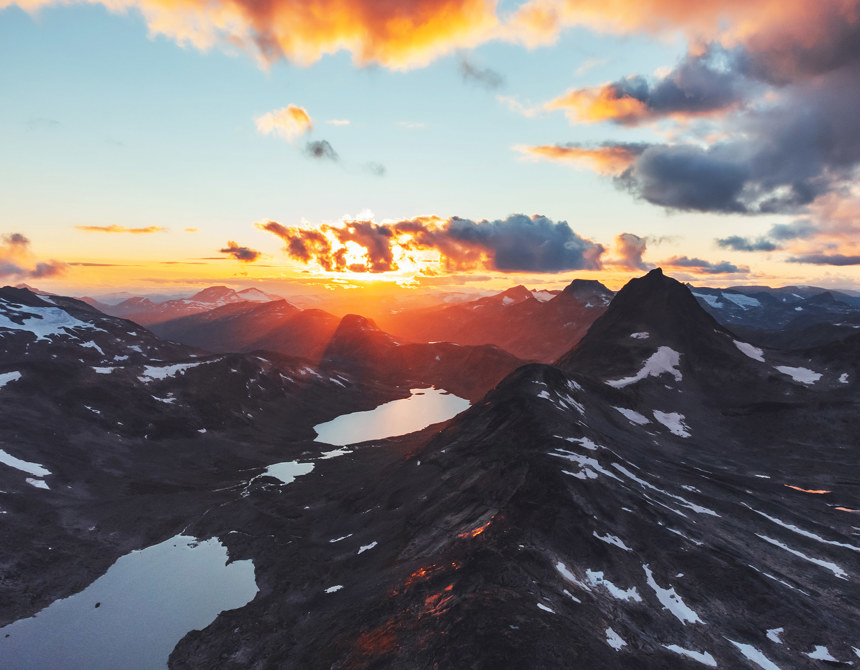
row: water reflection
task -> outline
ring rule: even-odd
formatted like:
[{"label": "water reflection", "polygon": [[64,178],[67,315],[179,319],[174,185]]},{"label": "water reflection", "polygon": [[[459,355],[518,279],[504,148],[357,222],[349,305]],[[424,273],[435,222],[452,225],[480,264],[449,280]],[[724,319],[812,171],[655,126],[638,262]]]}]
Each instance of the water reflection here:
[{"label": "water reflection", "polygon": [[450,419],[469,407],[469,401],[435,388],[411,389],[412,395],[408,398],[392,401],[381,405],[370,411],[352,413],[340,416],[331,421],[315,426],[318,436],[315,441],[341,446],[369,440],[380,439],[401,435],[420,430],[434,423]]},{"label": "water reflection", "polygon": [[236,561],[227,565],[227,549],[214,538],[200,543],[191,537],[179,535],[161,543],[119,558],[106,573],[80,593],[55,602],[32,617],[19,620],[0,629],[0,666],[6,670],[31,670],[35,668],[61,668],[65,670],[132,669],[166,668],[169,655],[178,642],[190,631],[207,627],[221,611],[242,607],[257,593],[253,564],[250,560]]}]

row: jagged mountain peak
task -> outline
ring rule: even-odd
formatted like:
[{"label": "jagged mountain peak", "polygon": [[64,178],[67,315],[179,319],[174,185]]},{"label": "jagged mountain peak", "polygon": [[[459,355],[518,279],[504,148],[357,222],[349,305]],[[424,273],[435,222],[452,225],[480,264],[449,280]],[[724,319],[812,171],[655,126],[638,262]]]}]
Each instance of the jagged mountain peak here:
[{"label": "jagged mountain peak", "polygon": [[504,291],[496,296],[494,297],[505,299],[503,298],[508,298],[518,302],[532,298],[533,298],[532,292],[522,285],[517,285]]},{"label": "jagged mountain peak", "polygon": [[763,367],[764,359],[760,350],[741,343],[700,306],[688,287],[666,275],[658,267],[642,277],[630,280],[617,294],[604,314],[596,320],[580,343],[556,363],[567,372],[575,371],[609,382],[613,380],[630,380],[632,384],[650,378],[662,385],[692,376],[707,386],[718,386],[729,369],[735,377],[758,378],[769,373],[771,366]]}]

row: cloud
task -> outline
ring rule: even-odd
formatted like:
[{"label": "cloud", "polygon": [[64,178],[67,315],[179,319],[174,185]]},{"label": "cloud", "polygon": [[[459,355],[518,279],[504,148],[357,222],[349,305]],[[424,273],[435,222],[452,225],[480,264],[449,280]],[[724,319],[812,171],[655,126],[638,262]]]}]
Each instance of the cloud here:
[{"label": "cloud", "polygon": [[860,255],[826,254],[811,254],[807,255],[788,258],[788,262],[821,265],[844,266],[849,266],[860,265]]},{"label": "cloud", "polygon": [[719,247],[736,251],[763,251],[767,252],[776,251],[782,247],[764,237],[759,237],[755,239],[738,236],[731,236],[726,238],[717,239],[716,242]]},{"label": "cloud", "polygon": [[198,228],[194,227],[189,227],[184,229],[185,232],[195,233],[198,232]]},{"label": "cloud", "polygon": [[378,224],[368,221],[348,221],[339,226],[323,225],[316,229],[285,227],[275,221],[257,225],[262,229],[274,233],[286,243],[285,251],[292,259],[305,263],[315,262],[327,271],[340,272],[348,271],[378,273],[398,270],[403,258],[413,260],[414,253],[434,252],[447,273],[478,269],[506,272],[556,272],[581,269],[600,269],[604,247],[578,235],[564,221],[554,222],[544,217],[515,214],[504,219],[475,221],[454,217],[444,220],[437,217],[424,217],[392,223]]},{"label": "cloud", "polygon": [[397,125],[404,128],[409,129],[424,129],[428,126],[423,122],[418,122],[400,121]]},{"label": "cloud", "polygon": [[574,89],[545,104],[547,110],[563,110],[573,124],[609,121],[628,127],[667,116],[683,118],[721,114],[740,105],[745,99],[747,91],[746,80],[724,66],[725,51],[717,48],[687,58],[675,69],[661,78],[648,78],[636,75],[597,87]]},{"label": "cloud", "polygon": [[326,121],[327,124],[337,126],[346,126],[351,125],[351,121],[347,119],[332,119]]},{"label": "cloud", "polygon": [[384,177],[387,172],[386,167],[380,163],[376,162],[368,162],[363,166],[363,170],[368,173],[374,176],[380,177]]},{"label": "cloud", "polygon": [[286,107],[263,114],[255,120],[258,131],[264,135],[275,134],[285,140],[291,141],[313,129],[311,117],[304,108],[291,104]]},{"label": "cloud", "polygon": [[159,232],[166,232],[168,229],[157,226],[149,226],[145,227],[131,228],[119,225],[110,225],[108,226],[74,226],[78,230],[88,232],[117,233],[142,234],[147,234]]},{"label": "cloud", "polygon": [[538,146],[517,146],[513,148],[532,158],[570,163],[587,167],[600,174],[609,175],[619,175],[629,168],[642,153],[651,145],[640,143],[605,143],[601,145],[589,146],[576,143]]},{"label": "cloud", "polygon": [[20,279],[32,279],[47,278],[63,274],[67,268],[67,264],[57,260],[43,261],[36,261],[30,249],[30,240],[22,233],[0,234],[0,277],[14,277]]},{"label": "cloud", "polygon": [[330,160],[335,162],[339,161],[339,156],[328,141],[324,140],[307,141],[304,149],[305,155],[311,158],[323,160]]},{"label": "cloud", "polygon": [[610,59],[606,58],[600,59],[591,57],[587,59],[585,62],[576,69],[575,74],[581,76],[585,74],[589,71],[595,68],[608,63]]},{"label": "cloud", "polygon": [[622,233],[615,237],[615,257],[611,263],[627,270],[646,270],[653,267],[643,261],[642,257],[647,248],[647,238],[640,237],[631,233]]},{"label": "cloud", "polygon": [[[744,2],[706,0],[686,8],[672,0],[656,0],[645,5],[613,0],[588,8],[579,0],[532,0],[520,11],[552,30],[575,23],[613,32],[645,30],[663,34],[681,28],[691,40],[690,52],[672,69],[657,77],[634,75],[596,87],[574,89],[544,105],[549,109],[563,109],[573,123],[608,121],[624,127],[668,119],[684,124],[693,118],[707,116],[721,124],[707,141],[654,144],[641,152],[615,183],[640,199],[671,210],[750,214],[802,213],[817,200],[850,187],[860,164],[860,84],[860,3],[856,0],[825,0],[815,4],[799,0]],[[601,161],[593,161],[595,169],[605,174],[610,171]]]},{"label": "cloud", "polygon": [[219,250],[220,253],[230,255],[235,259],[244,262],[254,262],[261,256],[261,252],[257,251],[245,246],[239,246],[233,241],[228,241],[227,247]]},{"label": "cloud", "polygon": [[664,267],[681,268],[699,274],[731,274],[740,273],[744,274],[749,273],[750,269],[746,266],[738,266],[726,261],[714,263],[698,258],[690,258],[686,256],[675,256],[660,262],[657,264]]},{"label": "cloud", "polygon": [[459,60],[459,70],[462,77],[465,82],[490,90],[495,90],[504,86],[504,77],[499,73],[489,68],[480,68],[476,66],[464,57]]},{"label": "cloud", "polygon": [[539,105],[535,105],[529,102],[522,102],[515,96],[496,95],[496,100],[513,112],[527,118],[534,118],[542,112],[544,108]]},{"label": "cloud", "polygon": [[[266,64],[283,58],[300,65],[310,65],[325,55],[348,51],[358,66],[374,64],[401,70],[423,66],[444,55],[484,43],[496,33],[499,25],[495,0],[401,0],[397,2],[380,2],[376,0],[271,0],[267,2],[255,2],[251,0],[95,0],[115,13],[137,9],[146,21],[151,35],[163,35],[183,45],[190,45],[203,50],[219,45],[230,49],[243,48],[256,54]],[[63,0],[5,0],[33,12],[44,6],[64,4]]]}]

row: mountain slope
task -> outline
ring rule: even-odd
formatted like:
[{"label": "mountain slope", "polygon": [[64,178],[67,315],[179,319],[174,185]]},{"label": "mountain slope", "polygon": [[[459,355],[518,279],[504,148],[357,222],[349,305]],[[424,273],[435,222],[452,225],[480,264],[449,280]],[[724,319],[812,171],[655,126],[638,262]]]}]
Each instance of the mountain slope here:
[{"label": "mountain slope", "polygon": [[[520,368],[437,436],[409,436],[354,450],[352,454],[317,464],[314,471],[274,495],[259,492],[259,499],[277,518],[251,535],[227,537],[232,556],[254,559],[262,589],[255,600],[236,614],[224,615],[206,630],[189,634],[171,655],[171,667],[267,665],[304,668],[465,667],[582,668],[821,667],[820,657],[855,663],[860,543],[854,529],[860,496],[856,435],[860,433],[856,351],[811,352],[808,358],[772,360],[773,354],[739,346],[700,309],[687,289],[657,272],[627,286],[561,367],[533,365]],[[200,536],[218,535],[247,521],[247,500],[229,505],[194,528]],[[639,377],[644,362],[663,345],[679,352],[679,364]],[[277,557],[266,551],[268,533],[294,539]],[[713,365],[731,364],[732,374],[716,375]],[[304,506],[300,517],[285,519],[283,512]],[[820,379],[796,371],[814,365]]]}]

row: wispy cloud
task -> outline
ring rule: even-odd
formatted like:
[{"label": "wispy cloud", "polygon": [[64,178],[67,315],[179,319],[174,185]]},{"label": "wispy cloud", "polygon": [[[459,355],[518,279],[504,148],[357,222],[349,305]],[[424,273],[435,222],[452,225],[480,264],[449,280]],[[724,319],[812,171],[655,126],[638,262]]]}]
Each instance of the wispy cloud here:
[{"label": "wispy cloud", "polygon": [[286,107],[263,114],[255,119],[256,126],[259,132],[265,135],[274,134],[290,142],[313,129],[313,124],[310,116],[304,108],[291,104]]},{"label": "wispy cloud", "polygon": [[99,226],[87,226],[81,225],[74,227],[78,230],[85,232],[112,233],[143,234],[148,234],[160,232],[167,232],[166,228],[158,226],[137,227],[133,228],[119,225]]},{"label": "wispy cloud", "polygon": [[526,146],[516,146],[514,149],[533,159],[557,161],[582,166],[604,175],[619,175],[629,168],[635,161],[650,145],[638,143],[608,143],[600,145],[590,146],[574,143],[560,145]]},{"label": "wispy cloud", "polygon": [[310,158],[321,160],[328,160],[334,162],[339,162],[339,156],[329,142],[325,140],[307,141],[304,149],[305,155]]},{"label": "wispy cloud", "polygon": [[460,75],[466,83],[472,84],[488,90],[495,90],[502,87],[505,82],[504,77],[496,71],[490,68],[482,68],[476,65],[466,58],[461,56],[458,64]]}]

